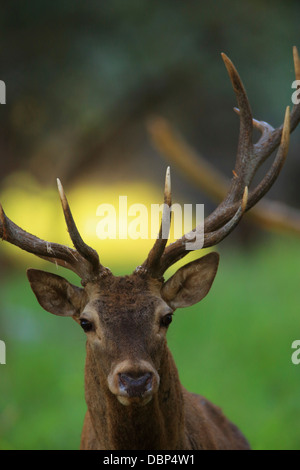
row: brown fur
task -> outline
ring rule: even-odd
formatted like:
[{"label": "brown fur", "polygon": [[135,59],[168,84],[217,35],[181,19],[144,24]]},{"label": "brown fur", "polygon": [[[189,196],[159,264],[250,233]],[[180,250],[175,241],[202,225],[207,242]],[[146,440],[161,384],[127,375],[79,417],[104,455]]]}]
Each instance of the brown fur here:
[{"label": "brown fur", "polygon": [[[84,422],[80,449],[127,450],[242,449],[248,449],[249,445],[237,428],[229,422],[219,409],[204,398],[187,392],[180,383],[176,366],[167,345],[166,338],[167,329],[162,320],[177,308],[197,302],[207,294],[215,276],[219,257],[212,253],[205,257],[182,268],[166,283],[153,279],[142,273],[135,273],[130,276],[118,277],[108,274],[86,284],[83,289],[73,286],[64,279],[56,275],[30,270],[28,275],[32,288],[41,304],[46,310],[59,315],[65,314],[71,316],[79,323],[84,319],[93,325],[93,329],[87,332],[85,379],[85,396],[88,410]],[[151,373],[151,391],[135,396],[121,390],[120,377],[124,373],[136,378]]]},{"label": "brown fur", "polygon": [[208,450],[227,449],[246,450],[250,448],[248,443],[238,428],[225,417],[220,409],[201,396],[190,393],[183,388],[179,382],[178,373],[171,354],[166,347],[166,355],[160,370],[161,381],[159,391],[156,397],[141,409],[139,406],[123,407],[109,392],[106,387],[100,386],[97,373],[94,369],[96,363],[87,350],[86,371],[86,398],[88,409],[85,418],[81,441],[81,449],[122,450],[130,449],[161,450]]}]

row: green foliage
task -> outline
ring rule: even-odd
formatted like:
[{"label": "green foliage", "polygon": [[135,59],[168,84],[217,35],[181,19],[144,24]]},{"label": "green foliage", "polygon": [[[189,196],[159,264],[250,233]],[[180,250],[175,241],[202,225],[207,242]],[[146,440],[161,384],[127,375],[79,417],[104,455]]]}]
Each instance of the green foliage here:
[{"label": "green foliage", "polygon": [[283,240],[244,252],[221,253],[221,263],[215,283],[208,297],[198,306],[190,308],[190,312],[176,312],[176,330],[171,333],[169,343],[172,347],[180,373],[182,381],[188,389],[204,395],[223,408],[224,412],[240,427],[255,449],[299,449],[299,431],[300,405],[299,400],[300,368],[291,362],[292,340],[300,338],[298,297],[299,285],[299,263],[296,255],[298,246]]},{"label": "green foliage", "polygon": [[[255,449],[299,449],[300,430],[298,425],[300,416],[299,392],[300,378],[300,367],[291,363],[291,345],[293,340],[300,338],[298,301],[300,272],[297,253],[299,242],[276,239],[272,241],[268,241],[247,251],[233,251],[228,254],[228,246],[221,254],[220,268],[214,285],[208,296],[197,306],[175,312],[175,317],[168,334],[169,345],[174,355],[182,382],[187,389],[201,394],[220,406],[228,417],[239,426]],[[7,349],[7,364],[0,367],[0,449],[75,449],[79,447],[80,434],[85,411],[83,376],[85,349],[85,336],[72,319],[55,317],[41,310],[31,292],[24,274],[2,282],[1,289],[2,306],[0,320],[1,329],[0,338],[6,341]]]}]

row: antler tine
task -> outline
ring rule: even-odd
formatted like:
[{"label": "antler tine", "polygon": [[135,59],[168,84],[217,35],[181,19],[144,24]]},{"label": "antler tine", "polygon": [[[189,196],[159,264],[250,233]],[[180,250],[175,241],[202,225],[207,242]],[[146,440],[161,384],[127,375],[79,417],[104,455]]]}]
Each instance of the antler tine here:
[{"label": "antler tine", "polygon": [[172,212],[171,211],[172,200],[171,193],[171,182],[170,167],[168,166],[166,171],[164,193],[164,201],[162,217],[159,233],[154,245],[150,251],[147,258],[141,267],[137,269],[144,269],[149,273],[154,275],[159,265],[161,257],[165,249],[169,236]]},{"label": "antler tine", "polygon": [[[242,197],[243,193],[245,187],[249,187],[260,163],[256,158],[255,149],[252,141],[253,135],[253,126],[257,127],[257,121],[253,121],[251,109],[247,94],[240,77],[236,69],[230,59],[223,52],[221,55],[226,67],[233,89],[235,93],[239,108],[233,108],[238,112],[240,119],[240,126],[239,139],[235,165],[232,178],[229,189],[226,196],[212,214],[205,219],[205,231],[209,232],[220,228],[223,223],[227,223],[237,210],[237,206]],[[265,124],[264,128],[269,131],[269,126]],[[235,209],[229,211],[233,204]],[[258,126],[262,127],[262,123]],[[263,132],[263,136],[267,132]]]},{"label": "antler tine", "polygon": [[72,215],[66,196],[64,192],[63,187],[58,177],[57,180],[57,184],[60,197],[64,214],[65,219],[70,237],[76,249],[93,267],[95,272],[100,272],[98,271],[102,269],[106,269],[100,264],[98,253],[84,242],[78,230]]},{"label": "antler tine", "polygon": [[[249,157],[253,151],[253,145],[252,141],[253,131],[253,124],[251,108],[245,89],[238,73],[232,62],[226,54],[222,53],[221,55],[225,65],[235,93],[240,111],[240,128],[238,146],[235,168],[235,174],[240,175],[240,179],[244,174],[246,169],[244,164],[249,161]],[[240,189],[238,197],[239,198],[245,186],[244,184]],[[228,193],[228,198],[230,201],[233,191]],[[235,184],[238,180],[234,180]],[[245,179],[248,177],[245,174]],[[249,184],[247,181],[245,185]]]},{"label": "antler tine", "polygon": [[[254,127],[261,132],[262,135],[267,135],[269,136],[274,130],[273,126],[272,126],[268,123],[263,121],[259,121],[253,118],[252,121],[253,127]],[[234,111],[239,115],[240,115],[240,111],[239,108],[233,107]]]},{"label": "antler tine", "polygon": [[295,76],[296,80],[300,80],[300,59],[297,48],[295,45],[293,48],[293,58],[294,62]]}]

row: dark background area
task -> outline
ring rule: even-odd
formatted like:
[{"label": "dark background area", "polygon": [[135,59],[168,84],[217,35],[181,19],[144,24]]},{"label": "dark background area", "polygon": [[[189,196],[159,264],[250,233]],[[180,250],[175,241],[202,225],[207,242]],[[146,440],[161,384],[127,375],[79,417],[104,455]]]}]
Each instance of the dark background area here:
[{"label": "dark background area", "polygon": [[[3,2],[1,8],[1,43],[0,48],[1,78],[7,85],[7,105],[2,107],[0,119],[1,181],[11,172],[26,168],[41,182],[51,185],[58,174],[64,182],[72,182],[83,176],[101,181],[129,177],[141,178],[156,182],[165,165],[151,146],[144,124],[150,116],[159,114],[169,119],[191,144],[227,173],[231,171],[237,144],[238,118],[232,111],[235,99],[220,53],[225,52],[234,62],[246,87],[255,117],[270,123],[275,127],[281,124],[286,106],[290,101],[294,77],[291,46],[297,45],[300,7],[298,2],[233,1],[204,3],[199,1],[128,1],[114,0],[109,2]],[[289,163],[273,192],[282,199],[299,206],[297,186],[299,174],[299,133],[292,140]],[[176,186],[185,184],[179,177]]]}]

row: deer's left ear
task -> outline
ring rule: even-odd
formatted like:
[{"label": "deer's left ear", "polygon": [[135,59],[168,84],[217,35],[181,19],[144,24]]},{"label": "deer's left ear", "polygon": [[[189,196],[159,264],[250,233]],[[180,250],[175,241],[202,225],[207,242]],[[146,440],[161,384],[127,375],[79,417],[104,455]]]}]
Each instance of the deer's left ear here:
[{"label": "deer's left ear", "polygon": [[54,274],[39,270],[33,269],[28,269],[27,274],[31,287],[40,305],[47,311],[56,315],[63,316],[71,316],[75,317],[80,314],[85,298],[85,293],[83,289],[73,285],[62,277]]},{"label": "deer's left ear", "polygon": [[219,262],[219,256],[217,252],[212,252],[201,258],[191,262],[181,268],[163,285],[161,293],[164,300],[173,309],[190,306],[196,304],[206,296],[210,289],[216,274]]}]

